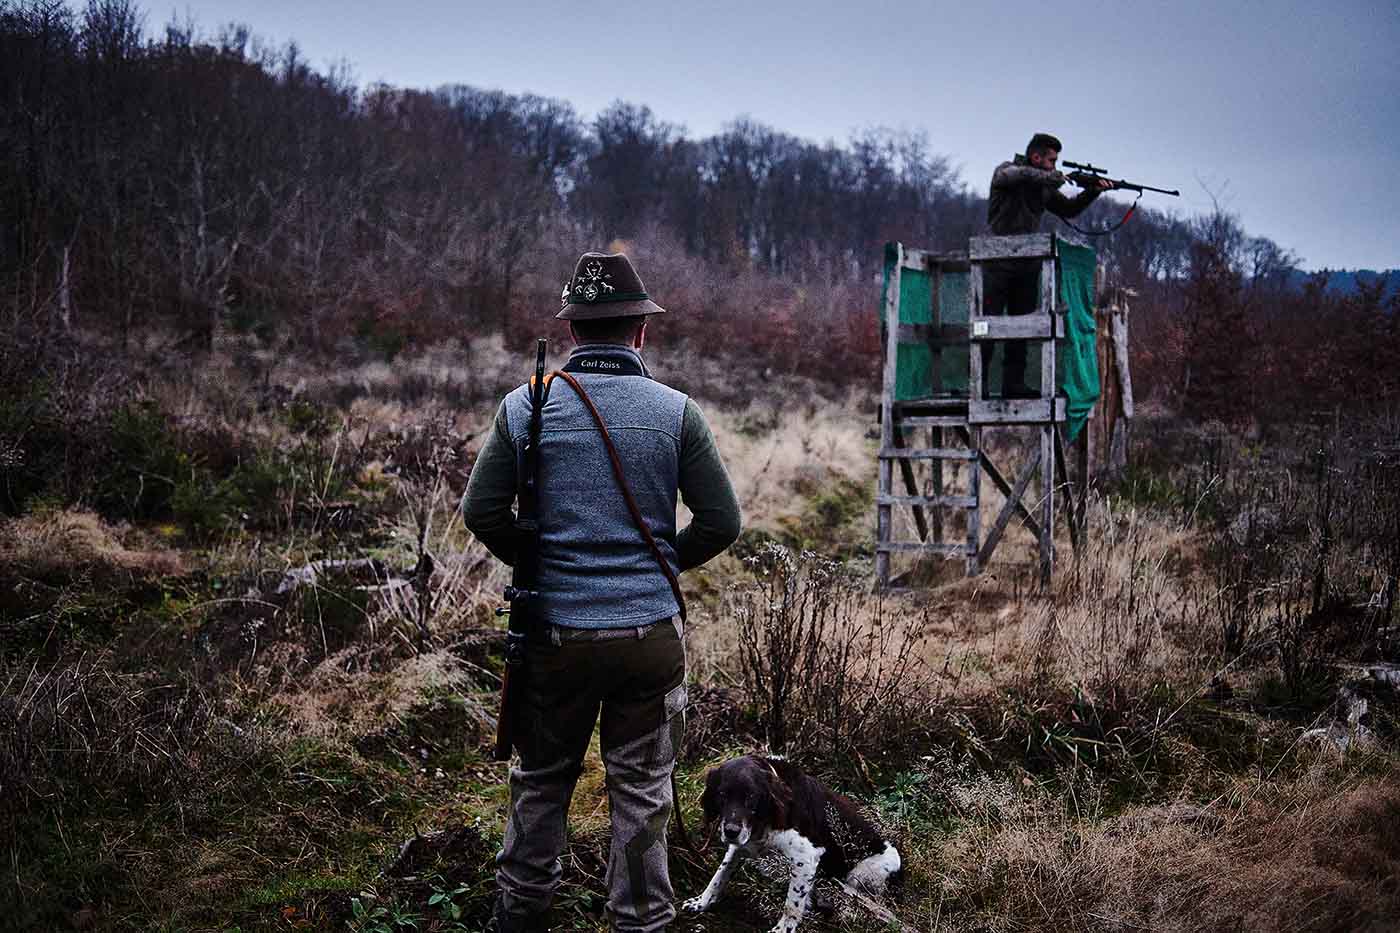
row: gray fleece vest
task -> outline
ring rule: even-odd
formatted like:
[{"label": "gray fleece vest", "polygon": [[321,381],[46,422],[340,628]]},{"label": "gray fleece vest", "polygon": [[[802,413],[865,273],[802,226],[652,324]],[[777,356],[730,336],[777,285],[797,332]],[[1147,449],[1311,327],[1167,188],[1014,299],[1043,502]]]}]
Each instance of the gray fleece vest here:
[{"label": "gray fleece vest", "polygon": [[[576,628],[619,628],[655,622],[680,612],[672,590],[631,516],[618,485],[603,442],[592,417],[569,385],[557,378],[551,383],[543,415],[540,454],[539,522],[541,539],[538,583],[540,616],[549,623]],[[604,375],[601,370],[573,373],[601,414],[617,449],[641,514],[673,571],[679,573],[674,551],[680,448],[686,396],[643,375]],[[507,396],[507,422],[518,456],[528,434],[530,408],[527,387],[519,387]],[[616,359],[635,366],[641,363],[638,353],[622,346],[576,348],[571,360],[585,353],[592,360]]]}]

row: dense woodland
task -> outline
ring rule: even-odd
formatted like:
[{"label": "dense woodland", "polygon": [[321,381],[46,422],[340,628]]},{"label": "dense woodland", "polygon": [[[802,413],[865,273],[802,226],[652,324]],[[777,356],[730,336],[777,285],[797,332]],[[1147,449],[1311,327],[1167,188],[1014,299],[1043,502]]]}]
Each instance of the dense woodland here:
[{"label": "dense woodland", "polygon": [[[929,136],[869,129],[842,144],[809,142],[741,117],[714,136],[695,138],[638,103],[618,102],[588,120],[563,101],[457,85],[431,90],[355,86],[344,73],[312,69],[294,46],[271,48],[237,25],[209,34],[191,22],[154,29],[132,0],[93,0],[79,10],[57,0],[0,1],[0,215],[0,282],[7,333],[95,332],[125,346],[135,334],[179,334],[185,347],[210,349],[221,332],[253,332],[271,344],[311,352],[383,352],[504,330],[513,342],[537,331],[579,249],[624,242],[675,316],[665,326],[671,341],[705,334],[707,349],[840,381],[869,375],[879,355],[874,308],[882,244],[889,240],[950,249],[980,229],[986,210]],[[1383,401],[1400,392],[1398,318],[1383,278],[1345,295],[1328,293],[1322,274],[1297,287],[1296,257],[1225,211],[1189,218],[1144,207],[1125,228],[1097,241],[1115,283],[1133,288],[1138,388],[1192,415],[1240,420],[1332,405],[1356,395]],[[1126,206],[1106,197],[1080,223],[1108,225]]]}]

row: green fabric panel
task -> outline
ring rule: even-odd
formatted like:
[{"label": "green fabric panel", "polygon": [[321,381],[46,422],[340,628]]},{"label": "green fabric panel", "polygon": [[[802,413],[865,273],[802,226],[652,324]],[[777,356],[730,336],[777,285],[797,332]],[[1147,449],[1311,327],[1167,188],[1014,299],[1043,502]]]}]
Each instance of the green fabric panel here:
[{"label": "green fabric panel", "polygon": [[930,277],[927,273],[905,269],[901,275],[900,320],[901,324],[926,324],[932,320],[931,307],[931,286]]},{"label": "green fabric panel", "polygon": [[926,345],[900,343],[897,349],[896,372],[896,400],[901,401],[927,397],[931,394],[932,368],[932,353]]},{"label": "green fabric panel", "polygon": [[1100,393],[1100,386],[1095,344],[1094,285],[1096,257],[1093,248],[1074,245],[1061,240],[1057,244],[1059,258],[1058,269],[1060,307],[1066,312],[1066,336],[1057,343],[1058,382],[1061,392],[1067,399],[1067,440],[1072,440],[1083,427]]}]

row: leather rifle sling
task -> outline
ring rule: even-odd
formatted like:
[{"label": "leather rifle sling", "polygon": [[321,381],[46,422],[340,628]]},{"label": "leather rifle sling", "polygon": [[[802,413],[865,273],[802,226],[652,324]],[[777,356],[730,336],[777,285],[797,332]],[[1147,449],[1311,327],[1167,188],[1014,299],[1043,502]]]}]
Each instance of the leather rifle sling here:
[{"label": "leather rifle sling", "polygon": [[[616,480],[635,525],[642,535],[670,586],[677,602],[682,620],[686,620],[686,604],[676,575],[660,550],[645,522],[628,483],[621,460],[600,413],[580,384],[572,375],[561,370],[555,370],[547,378],[559,377],[568,383],[591,414],[598,428],[608,454]],[[673,798],[673,810],[677,831],[683,846],[695,856],[701,855],[694,845],[686,828],[679,803],[679,794],[675,768],[673,765],[670,778]],[[676,749],[677,757],[680,750]]]},{"label": "leather rifle sling", "polygon": [[665,558],[645,522],[628,483],[621,460],[601,415],[583,388],[571,374],[560,370],[550,373],[550,378],[559,377],[565,380],[575,392],[591,414],[600,432],[611,463],[615,478],[633,520],[671,588],[678,605],[682,620],[686,620],[686,606],[679,582],[669,563]]}]

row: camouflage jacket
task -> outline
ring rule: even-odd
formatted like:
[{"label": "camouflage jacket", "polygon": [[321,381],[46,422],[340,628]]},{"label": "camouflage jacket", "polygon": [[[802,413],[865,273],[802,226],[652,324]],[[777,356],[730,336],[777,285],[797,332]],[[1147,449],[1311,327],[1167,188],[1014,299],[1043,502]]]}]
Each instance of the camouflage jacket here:
[{"label": "camouflage jacket", "polygon": [[1016,155],[1013,160],[999,164],[992,177],[988,202],[988,224],[994,235],[1028,234],[1039,230],[1043,214],[1047,210],[1065,220],[1077,216],[1097,198],[1099,191],[1088,188],[1072,199],[1058,191],[1064,180],[1063,174],[1033,167],[1023,155]]}]

